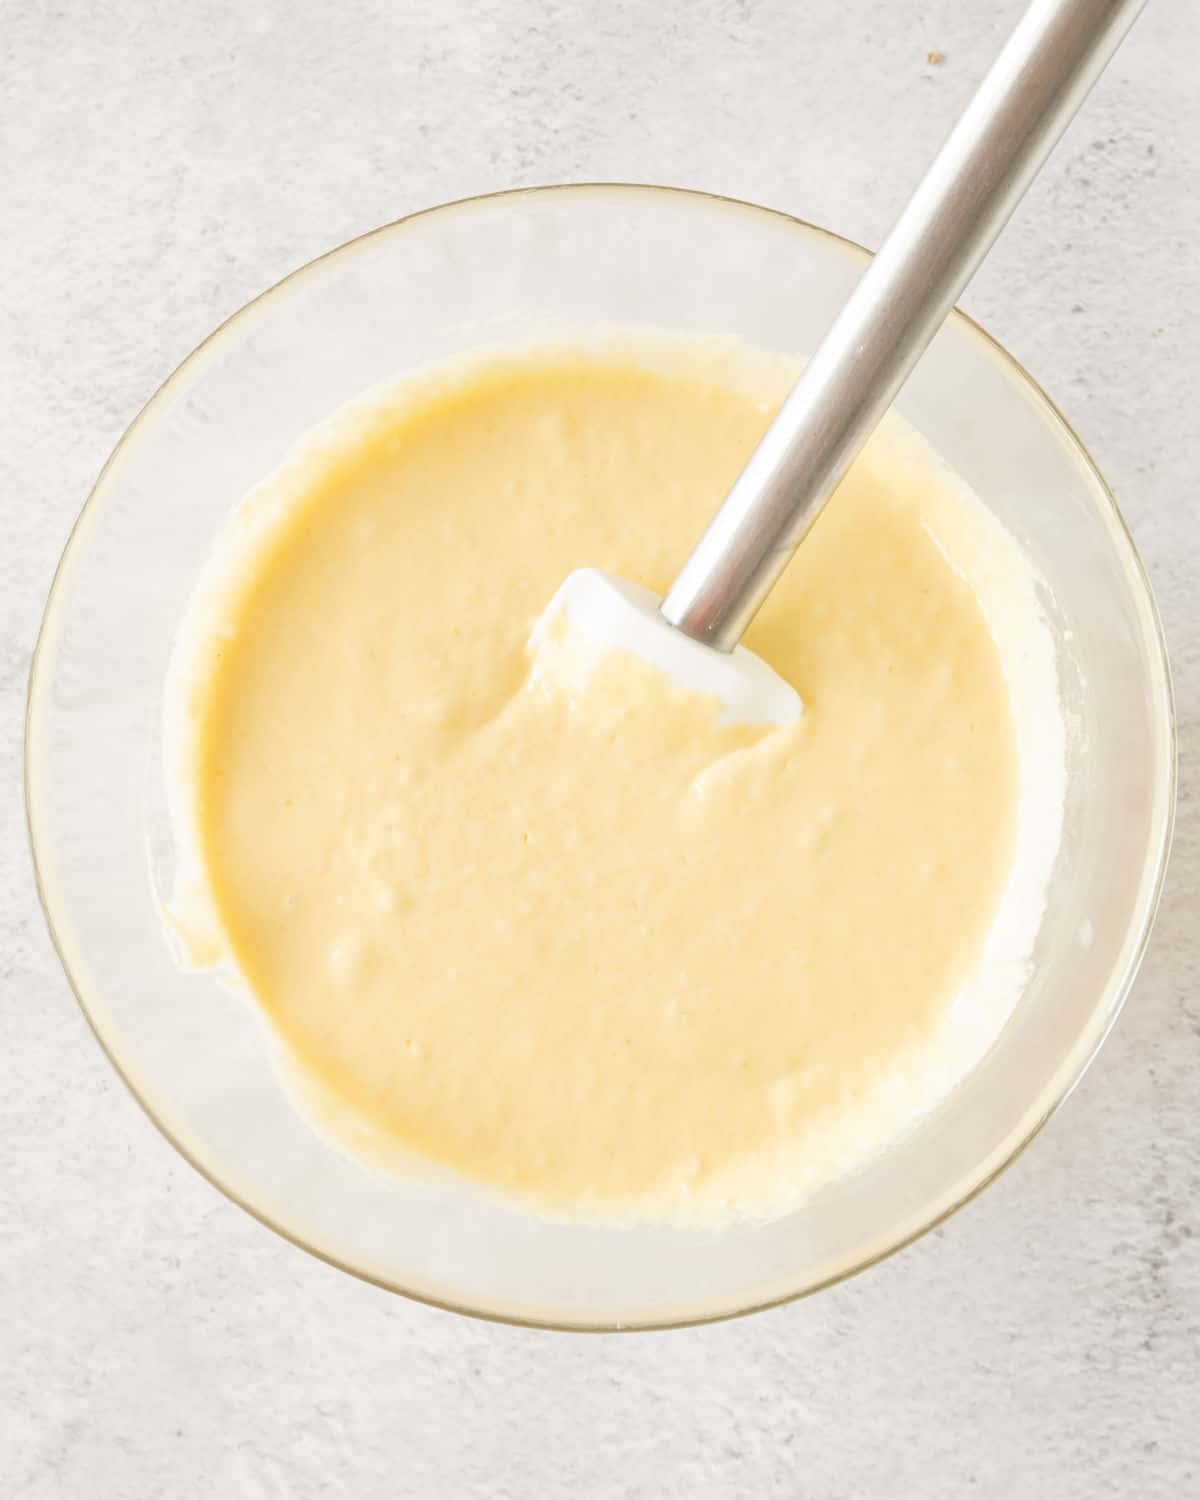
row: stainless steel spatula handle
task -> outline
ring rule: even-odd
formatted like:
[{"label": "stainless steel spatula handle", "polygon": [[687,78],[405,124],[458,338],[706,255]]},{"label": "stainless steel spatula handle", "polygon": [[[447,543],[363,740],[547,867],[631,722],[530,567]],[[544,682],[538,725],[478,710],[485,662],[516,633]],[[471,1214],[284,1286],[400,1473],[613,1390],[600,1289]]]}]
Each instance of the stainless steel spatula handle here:
[{"label": "stainless steel spatula handle", "polygon": [[1136,17],[1146,0],[1034,0],[670,589],[661,606],[666,620],[690,636],[727,652],[736,644],[817,515],[895,396]]}]

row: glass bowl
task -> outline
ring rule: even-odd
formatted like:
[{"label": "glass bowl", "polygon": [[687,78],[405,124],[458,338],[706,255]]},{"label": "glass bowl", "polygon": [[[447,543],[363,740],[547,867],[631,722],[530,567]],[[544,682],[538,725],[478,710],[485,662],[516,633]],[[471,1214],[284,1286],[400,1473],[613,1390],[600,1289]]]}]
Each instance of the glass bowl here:
[{"label": "glass bowl", "polygon": [[617,325],[723,335],[794,355],[811,351],[864,267],[863,249],[777,212],[687,191],[608,185],[527,190],[445,205],[372,232],[297,271],[224,323],[151,398],[106,465],[68,543],[50,594],[31,677],[26,754],[28,816],[42,902],[69,979],[107,1055],[161,1131],[215,1185],[281,1235],[346,1270],[417,1299],[494,1319],[585,1330],[679,1325],[734,1315],[808,1293],[869,1265],[931,1227],[992,1179],[1026,1144],[1078,1079],[1113,1021],[1141,959],[1163,875],[1173,806],[1175,760],[1170,686],[1160,629],[1144,572],[1110,494],[1080,444],[1032,380],[968,318],[951,316],[897,405],[1019,538],[1044,580],[1070,734],[1064,833],[1027,990],[990,1053],[941,1105],[862,1169],[822,1189],[788,1217],[716,1231],[664,1227],[608,1228],[548,1221],[463,1184],[404,1179],[364,1168],[315,1133],[288,1100],[253,1005],[173,961],[157,903],[172,861],[159,742],[162,687],[174,628],[210,542],[230,508],[317,421],[367,386],[475,345],[567,336],[572,328]]}]

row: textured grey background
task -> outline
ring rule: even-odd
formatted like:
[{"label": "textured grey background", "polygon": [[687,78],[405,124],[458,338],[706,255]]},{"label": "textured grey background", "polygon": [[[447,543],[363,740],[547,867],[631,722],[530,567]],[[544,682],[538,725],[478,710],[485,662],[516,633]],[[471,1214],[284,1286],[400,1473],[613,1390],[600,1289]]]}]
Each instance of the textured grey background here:
[{"label": "textured grey background", "polygon": [[1021,0],[485,0],[481,2],[0,3],[0,1470],[4,1500],[89,1500],[589,1496],[1181,1497],[1200,1493],[1200,994],[1197,989],[1200,444],[1200,9],[1188,0],[1156,0],[965,300],[1061,402],[1119,494],[1156,586],[1172,648],[1182,732],[1182,794],[1176,852],[1156,936],[1134,997],[1100,1060],[1048,1132],[982,1200],[899,1258],[808,1303],[709,1330],[619,1338],[571,1337],[488,1327],[409,1305],[309,1260],[226,1203],[172,1154],[121,1089],[86,1030],[48,945],[32,890],[19,801],[19,735],[27,666],[45,591],[69,525],[110,447],[157,384],[216,322],[286,271],[361,231],[430,203],[514,184],[603,177],[699,186],[780,206],[874,244],[1019,11]]}]

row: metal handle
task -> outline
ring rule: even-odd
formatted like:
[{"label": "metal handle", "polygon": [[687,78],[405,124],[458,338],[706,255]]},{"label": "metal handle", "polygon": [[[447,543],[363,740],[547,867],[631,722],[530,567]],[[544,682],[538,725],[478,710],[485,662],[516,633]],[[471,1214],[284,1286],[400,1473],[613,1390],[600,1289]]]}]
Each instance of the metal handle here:
[{"label": "metal handle", "polygon": [[736,644],[825,503],[895,396],[1146,1],[1142,0],[1034,0],[671,587],[661,606],[666,621],[698,640],[727,652]]}]

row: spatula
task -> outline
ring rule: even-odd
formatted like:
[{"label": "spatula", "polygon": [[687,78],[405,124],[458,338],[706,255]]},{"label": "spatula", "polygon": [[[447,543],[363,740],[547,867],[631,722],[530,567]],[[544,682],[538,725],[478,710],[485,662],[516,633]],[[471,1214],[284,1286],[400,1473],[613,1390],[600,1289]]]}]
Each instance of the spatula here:
[{"label": "spatula", "polygon": [[738,643],[750,622],[947,315],[1139,12],[1146,0],[1034,0],[661,602],[647,590],[588,567],[572,573],[559,588],[532,633],[535,648],[555,619],[596,647],[633,651],[685,688],[719,697],[728,721],[786,725],[802,713],[799,696],[766,663]]}]

